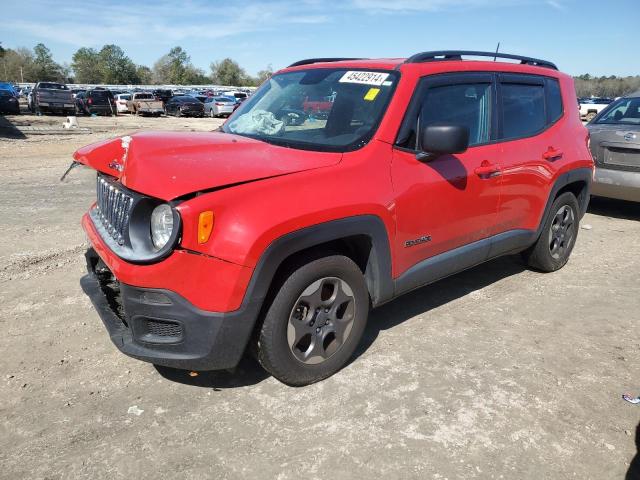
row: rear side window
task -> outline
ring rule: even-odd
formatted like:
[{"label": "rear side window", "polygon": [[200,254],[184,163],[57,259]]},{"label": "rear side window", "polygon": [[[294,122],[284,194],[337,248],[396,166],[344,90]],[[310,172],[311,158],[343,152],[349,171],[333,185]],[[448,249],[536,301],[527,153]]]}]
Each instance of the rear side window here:
[{"label": "rear side window", "polygon": [[531,136],[543,130],[546,126],[545,103],[545,94],[543,85],[534,85],[515,83],[502,83],[501,87],[502,97],[503,125],[503,138],[507,139]]},{"label": "rear side window", "polygon": [[439,86],[428,89],[419,116],[419,127],[417,131],[429,125],[443,123],[466,126],[470,129],[469,144],[471,146],[488,142],[490,138],[490,117],[491,95],[491,84],[481,83],[477,84],[464,84]]},{"label": "rear side window", "polygon": [[547,106],[549,122],[553,123],[561,117],[563,112],[563,108],[561,92],[559,82],[555,79],[546,78],[547,100]]}]

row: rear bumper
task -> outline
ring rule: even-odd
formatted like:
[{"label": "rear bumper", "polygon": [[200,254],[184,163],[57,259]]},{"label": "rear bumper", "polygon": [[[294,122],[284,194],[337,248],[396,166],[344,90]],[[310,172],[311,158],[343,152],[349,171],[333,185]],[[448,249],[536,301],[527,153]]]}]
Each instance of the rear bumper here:
[{"label": "rear bumper", "polygon": [[596,167],[594,180],[591,193],[592,195],[630,201],[640,202],[640,172],[608,169],[599,167]]},{"label": "rear bumper", "polygon": [[112,341],[120,351],[131,357],[158,365],[191,370],[211,370],[232,368],[240,361],[251,335],[259,307],[250,303],[233,312],[218,313],[201,310],[176,293],[165,289],[154,289],[135,287],[119,282],[92,248],[86,254],[88,274],[81,278],[81,287],[90,299],[108,331]]}]

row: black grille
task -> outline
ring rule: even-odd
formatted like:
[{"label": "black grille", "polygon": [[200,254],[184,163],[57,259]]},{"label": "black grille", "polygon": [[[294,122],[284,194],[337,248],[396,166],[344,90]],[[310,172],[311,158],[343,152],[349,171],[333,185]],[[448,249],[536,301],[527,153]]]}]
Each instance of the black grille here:
[{"label": "black grille", "polygon": [[180,337],[182,334],[182,329],[180,325],[176,323],[170,322],[166,322],[151,320],[147,320],[147,327],[149,334],[156,336],[165,337]]},{"label": "black grille", "polygon": [[124,245],[125,242],[124,237],[125,228],[129,221],[133,199],[130,195],[114,184],[106,180],[102,176],[98,176],[97,181],[97,211],[99,219],[111,237],[120,245]]}]

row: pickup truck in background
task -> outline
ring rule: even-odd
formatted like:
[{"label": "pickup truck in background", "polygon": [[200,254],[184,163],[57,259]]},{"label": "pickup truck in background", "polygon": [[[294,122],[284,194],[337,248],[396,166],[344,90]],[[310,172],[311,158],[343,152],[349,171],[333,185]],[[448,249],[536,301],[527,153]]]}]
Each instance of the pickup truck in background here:
[{"label": "pickup truck in background", "polygon": [[611,103],[614,99],[605,98],[592,97],[588,98],[579,98],[579,104],[580,118],[585,121],[589,122],[599,113]]},{"label": "pickup truck in background", "polygon": [[146,93],[140,92],[138,93],[133,93],[130,100],[127,101],[127,108],[129,112],[138,115],[147,115],[160,116],[164,111],[163,101],[157,99],[152,93]]},{"label": "pickup truck in background", "polygon": [[52,113],[59,112],[66,115],[75,115],[75,103],[72,92],[63,84],[51,82],[38,82],[33,89],[29,98],[29,109],[36,114],[45,113]]}]

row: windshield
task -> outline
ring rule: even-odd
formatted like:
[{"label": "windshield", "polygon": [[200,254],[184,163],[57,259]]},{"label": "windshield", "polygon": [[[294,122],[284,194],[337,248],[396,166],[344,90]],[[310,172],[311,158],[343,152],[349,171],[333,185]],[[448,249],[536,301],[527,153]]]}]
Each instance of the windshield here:
[{"label": "windshield", "polygon": [[264,83],[257,92],[244,102],[223,128],[225,132],[241,135],[288,147],[326,151],[346,151],[360,148],[373,136],[394,90],[399,74],[395,72],[367,71],[349,71],[345,69],[312,69],[276,75]]},{"label": "windshield", "polygon": [[599,124],[617,124],[640,125],[640,97],[636,97],[634,98],[622,98],[613,103],[603,111],[601,115],[596,119],[594,123]]}]

